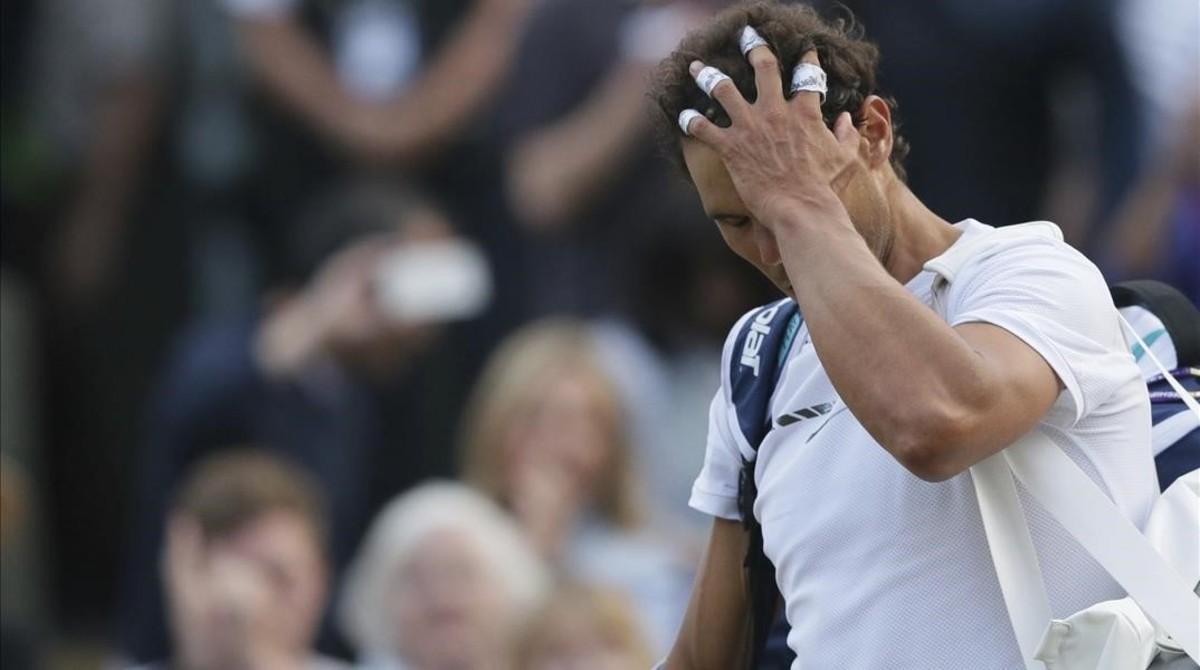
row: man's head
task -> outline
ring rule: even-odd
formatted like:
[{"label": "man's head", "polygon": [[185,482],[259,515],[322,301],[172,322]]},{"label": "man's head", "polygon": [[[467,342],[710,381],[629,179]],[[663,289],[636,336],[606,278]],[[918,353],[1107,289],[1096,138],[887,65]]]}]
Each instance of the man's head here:
[{"label": "man's head", "polygon": [[815,50],[829,82],[821,113],[830,127],[842,112],[849,113],[862,139],[859,155],[860,168],[851,179],[835,188],[856,226],[878,257],[885,259],[891,245],[887,194],[904,180],[902,161],[909,147],[896,132],[893,101],[876,93],[876,71],[879,54],[875,46],[861,38],[860,29],[849,20],[825,21],[807,6],[754,1],[729,8],[689,35],[659,67],[651,92],[659,110],[657,131],[668,153],[686,169],[704,204],[729,246],[790,295],[792,291],[772,236],[749,213],[716,153],[698,141],[683,135],[676,122],[683,109],[696,109],[718,126],[727,127],[731,122],[724,109],[697,86],[688,68],[694,60],[715,67],[729,76],[747,102],[757,99],[754,70],[739,48],[739,37],[744,27],[751,26],[765,39],[778,60],[785,88],[791,80],[791,73],[805,53]]},{"label": "man's head", "polygon": [[327,593],[325,550],[326,525],[324,503],[317,488],[300,469],[265,452],[237,451],[221,454],[201,463],[183,484],[172,508],[164,566],[173,629],[180,661],[201,667],[218,666],[251,656],[301,657],[308,656]]}]

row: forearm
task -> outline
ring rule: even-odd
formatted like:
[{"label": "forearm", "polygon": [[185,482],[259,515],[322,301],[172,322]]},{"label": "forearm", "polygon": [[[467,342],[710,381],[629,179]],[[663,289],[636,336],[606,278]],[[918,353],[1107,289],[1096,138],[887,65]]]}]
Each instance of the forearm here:
[{"label": "forearm", "polygon": [[357,103],[342,86],[332,65],[316,43],[295,18],[287,15],[238,20],[238,33],[250,64],[265,90],[295,114],[322,134],[344,141],[351,131],[347,126],[360,111]]},{"label": "forearm", "polygon": [[922,460],[932,457],[928,446],[958,441],[972,434],[970,422],[988,402],[989,371],[984,359],[951,327],[891,276],[850,223],[847,214],[830,190],[827,197],[819,197],[795,207],[787,221],[775,227],[780,252],[823,367],[845,403],[873,437],[904,465],[923,467]]},{"label": "forearm", "polygon": [[747,534],[738,521],[715,519],[709,545],[697,575],[690,602],[678,635],[665,665],[666,670],[722,670],[739,667],[748,644],[750,612],[743,574],[742,562],[747,548]]},{"label": "forearm", "polygon": [[391,159],[417,159],[441,145],[467,124],[486,101],[493,99],[508,70],[529,6],[528,0],[480,0],[438,52],[426,71],[400,99],[380,109],[388,128],[383,152]]},{"label": "forearm", "polygon": [[610,75],[595,94],[564,119],[523,138],[514,150],[510,164],[510,188],[513,192],[513,201],[523,209],[522,217],[536,225],[559,223],[583,207],[615,178],[628,155],[645,131],[644,96],[642,90],[645,69],[637,64],[626,64]]}]

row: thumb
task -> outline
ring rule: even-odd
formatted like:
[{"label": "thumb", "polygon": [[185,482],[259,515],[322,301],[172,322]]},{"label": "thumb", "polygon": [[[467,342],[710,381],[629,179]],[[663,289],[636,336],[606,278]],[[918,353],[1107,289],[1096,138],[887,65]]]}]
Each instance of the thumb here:
[{"label": "thumb", "polygon": [[849,112],[842,112],[835,121],[833,128],[833,132],[840,145],[847,145],[856,146],[859,139],[859,134],[854,126],[852,118]]}]

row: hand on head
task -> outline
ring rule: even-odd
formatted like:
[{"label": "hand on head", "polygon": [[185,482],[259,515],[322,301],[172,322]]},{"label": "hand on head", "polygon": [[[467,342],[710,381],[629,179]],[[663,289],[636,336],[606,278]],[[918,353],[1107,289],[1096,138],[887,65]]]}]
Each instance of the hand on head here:
[{"label": "hand on head", "polygon": [[721,104],[733,123],[727,128],[721,128],[694,110],[685,110],[680,116],[681,129],[690,137],[718,153],[744,203],[762,224],[770,226],[781,218],[781,211],[797,204],[820,202],[839,190],[858,166],[862,139],[847,111],[838,116],[831,131],[824,123],[820,109],[824,95],[824,75],[815,49],[805,53],[796,69],[791,88],[794,94],[790,100],[784,96],[778,60],[771,50],[750,26],[742,35],[742,45],[755,74],[757,96],[753,103],[747,102],[729,77],[697,60],[691,63],[689,71],[703,90]]}]

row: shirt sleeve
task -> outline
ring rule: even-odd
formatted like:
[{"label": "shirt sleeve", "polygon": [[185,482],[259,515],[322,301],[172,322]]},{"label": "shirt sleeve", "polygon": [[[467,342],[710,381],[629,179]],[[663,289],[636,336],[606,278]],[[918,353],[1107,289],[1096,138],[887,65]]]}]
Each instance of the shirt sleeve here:
[{"label": "shirt sleeve", "polygon": [[692,487],[689,506],[697,511],[719,518],[737,520],[741,518],[738,506],[738,487],[741,465],[741,458],[728,426],[729,413],[725,399],[724,389],[719,389],[710,405],[708,434],[704,464]]},{"label": "shirt sleeve", "polygon": [[1050,366],[1066,388],[1056,404],[1064,407],[1064,416],[1073,417],[1067,428],[1098,409],[1138,372],[1125,345],[1107,285],[1098,269],[1074,248],[1056,240],[1038,238],[1006,243],[1004,247],[964,270],[947,292],[946,317],[951,326],[972,322],[990,323],[1009,331],[1035,350]]},{"label": "shirt sleeve", "polygon": [[735,340],[747,320],[755,311],[751,310],[740,319],[732,329],[724,344],[721,365],[721,384],[710,405],[708,431],[704,464],[693,485],[689,506],[698,511],[715,517],[732,520],[740,520],[741,516],[738,504],[738,492],[742,463],[741,451],[732,431],[730,421],[734,414],[729,378],[730,363]]}]

